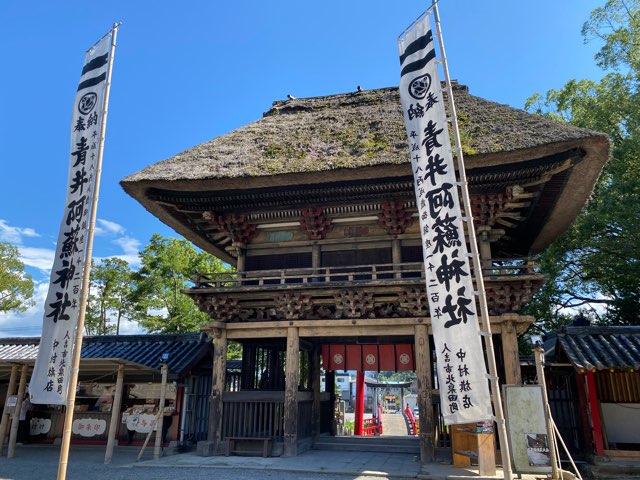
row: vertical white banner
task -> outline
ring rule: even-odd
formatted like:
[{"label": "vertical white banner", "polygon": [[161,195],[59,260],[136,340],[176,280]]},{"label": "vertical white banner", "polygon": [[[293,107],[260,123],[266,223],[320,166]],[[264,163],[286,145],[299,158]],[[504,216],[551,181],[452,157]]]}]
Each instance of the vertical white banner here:
[{"label": "vertical white banner", "polygon": [[408,138],[421,231],[430,313],[437,358],[437,365],[442,413],[446,424],[467,423],[492,419],[492,409],[473,287],[472,275],[460,206],[458,184],[454,167],[443,92],[440,83],[432,32],[430,28],[428,15],[424,14],[398,41],[401,69],[400,96]]},{"label": "vertical white banner", "polygon": [[113,32],[112,30],[87,52],[73,107],[71,130],[71,149],[65,208],[60,227],[54,262],[51,273],[48,293],[45,304],[42,335],[37,358],[29,386],[32,404],[62,404],[66,403],[80,304],[80,299],[85,256],[85,243],[89,226],[89,218],[93,189],[95,185],[100,135],[107,81],[107,71]]}]

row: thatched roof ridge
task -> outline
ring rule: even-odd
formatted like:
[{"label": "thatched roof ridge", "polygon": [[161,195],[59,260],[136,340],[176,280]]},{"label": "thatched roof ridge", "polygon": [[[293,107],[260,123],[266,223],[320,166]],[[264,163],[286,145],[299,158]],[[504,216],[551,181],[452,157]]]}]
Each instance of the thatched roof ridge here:
[{"label": "thatched roof ridge", "polygon": [[[295,175],[323,172],[329,176],[358,168],[395,165],[409,169],[408,149],[397,87],[319,97],[276,101],[261,119],[182,152],[173,157],[150,166],[124,179],[121,184],[131,194],[135,183],[190,184],[197,189],[199,184],[208,180],[228,180],[236,189],[238,180],[252,178]],[[564,124],[471,95],[466,87],[456,85],[454,92],[462,137],[468,167],[518,160],[527,151],[526,157],[541,156],[553,151],[584,145],[585,140],[606,145],[606,137],[602,134]]]}]

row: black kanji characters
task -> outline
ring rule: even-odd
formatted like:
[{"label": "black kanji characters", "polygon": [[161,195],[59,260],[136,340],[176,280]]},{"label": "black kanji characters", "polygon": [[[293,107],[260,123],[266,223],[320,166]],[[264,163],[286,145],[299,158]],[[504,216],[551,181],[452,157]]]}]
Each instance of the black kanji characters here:
[{"label": "black kanji characters", "polygon": [[76,144],[77,150],[71,153],[72,156],[76,156],[76,160],[73,166],[74,168],[81,164],[85,166],[86,157],[86,153],[89,149],[89,146],[87,144],[87,140],[85,137],[81,137],[80,142]]},{"label": "black kanji characters", "polygon": [[47,314],[46,317],[52,317],[55,324],[59,320],[69,320],[70,316],[64,312],[71,304],[67,293],[56,292],[56,296],[57,300],[49,305],[52,309],[51,313]]},{"label": "black kanji characters", "polygon": [[430,190],[425,197],[429,205],[429,213],[431,217],[435,219],[443,208],[452,209],[454,206],[454,197],[451,191],[453,184],[446,182],[439,188]]},{"label": "black kanji characters", "polygon": [[443,253],[446,247],[451,248],[449,247],[461,246],[461,241],[459,235],[458,227],[455,223],[457,216],[450,216],[448,212],[444,217],[438,217],[433,224],[433,228],[436,233],[434,237],[435,245],[434,253]]},{"label": "black kanji characters", "polygon": [[436,270],[436,277],[439,283],[444,285],[448,293],[450,290],[450,283],[453,278],[456,282],[460,282],[460,277],[469,275],[463,269],[465,262],[457,259],[458,253],[457,249],[453,251],[451,263],[448,263],[448,256],[444,253],[441,258],[441,265]]},{"label": "black kanji characters", "polygon": [[52,282],[55,284],[60,284],[61,288],[66,289],[69,284],[73,278],[76,270],[76,268],[73,259],[67,260],[63,260],[62,263],[63,268],[54,272],[58,275],[57,279]]},{"label": "black kanji characters", "polygon": [[445,306],[441,309],[444,313],[448,314],[450,319],[443,325],[446,328],[462,323],[466,324],[468,320],[468,316],[475,313],[467,307],[472,301],[464,296],[466,287],[460,287],[457,292],[458,297],[455,306],[452,302],[452,294],[447,294],[445,301]]},{"label": "black kanji characters", "polygon": [[430,180],[432,186],[436,186],[436,175],[446,175],[447,173],[446,169],[445,158],[440,156],[439,153],[428,157],[426,168],[426,172],[423,178],[425,181]]},{"label": "black kanji characters", "polygon": [[443,129],[436,130],[437,124],[432,120],[430,120],[424,130],[424,134],[425,138],[423,139],[422,144],[425,148],[428,156],[430,156],[433,150],[437,147],[443,147],[438,140],[437,136],[443,132]]}]

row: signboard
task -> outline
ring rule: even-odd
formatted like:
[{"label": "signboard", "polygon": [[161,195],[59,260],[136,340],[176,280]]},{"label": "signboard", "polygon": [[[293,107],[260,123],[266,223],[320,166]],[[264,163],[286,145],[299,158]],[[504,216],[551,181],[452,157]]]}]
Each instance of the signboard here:
[{"label": "signboard", "polygon": [[505,408],[505,416],[507,420],[507,429],[514,473],[551,473],[551,460],[548,435],[544,413],[542,385],[503,385],[503,393]]}]

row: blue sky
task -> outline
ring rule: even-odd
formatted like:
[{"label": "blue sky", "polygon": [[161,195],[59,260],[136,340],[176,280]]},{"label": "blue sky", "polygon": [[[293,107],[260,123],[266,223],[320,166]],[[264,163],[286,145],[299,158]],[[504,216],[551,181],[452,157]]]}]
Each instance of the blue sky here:
[{"label": "blue sky", "polygon": [[[430,3],[425,1],[325,0],[321,2],[261,1],[230,2],[199,0],[185,2],[113,0],[107,2],[31,0],[3,0],[0,4],[0,59],[0,137],[2,174],[0,178],[0,240],[17,244],[28,270],[36,282],[37,306],[22,314],[0,314],[0,337],[40,335],[44,300],[64,201],[69,153],[71,109],[85,51],[117,21],[123,23],[119,31],[111,91],[94,257],[122,256],[136,268],[137,254],[153,233],[177,235],[124,193],[118,182],[127,175],[259,118],[272,102],[291,94],[298,97],[325,95],[355,90],[357,85],[370,89],[397,85],[399,78],[396,38]],[[530,94],[558,88],[571,78],[600,78],[592,57],[600,44],[584,44],[579,30],[591,11],[605,0],[551,0],[525,1],[503,0],[440,0],[440,12],[451,77],[469,86],[472,94],[520,108]],[[136,325],[127,324],[124,332],[136,332]]]}]

